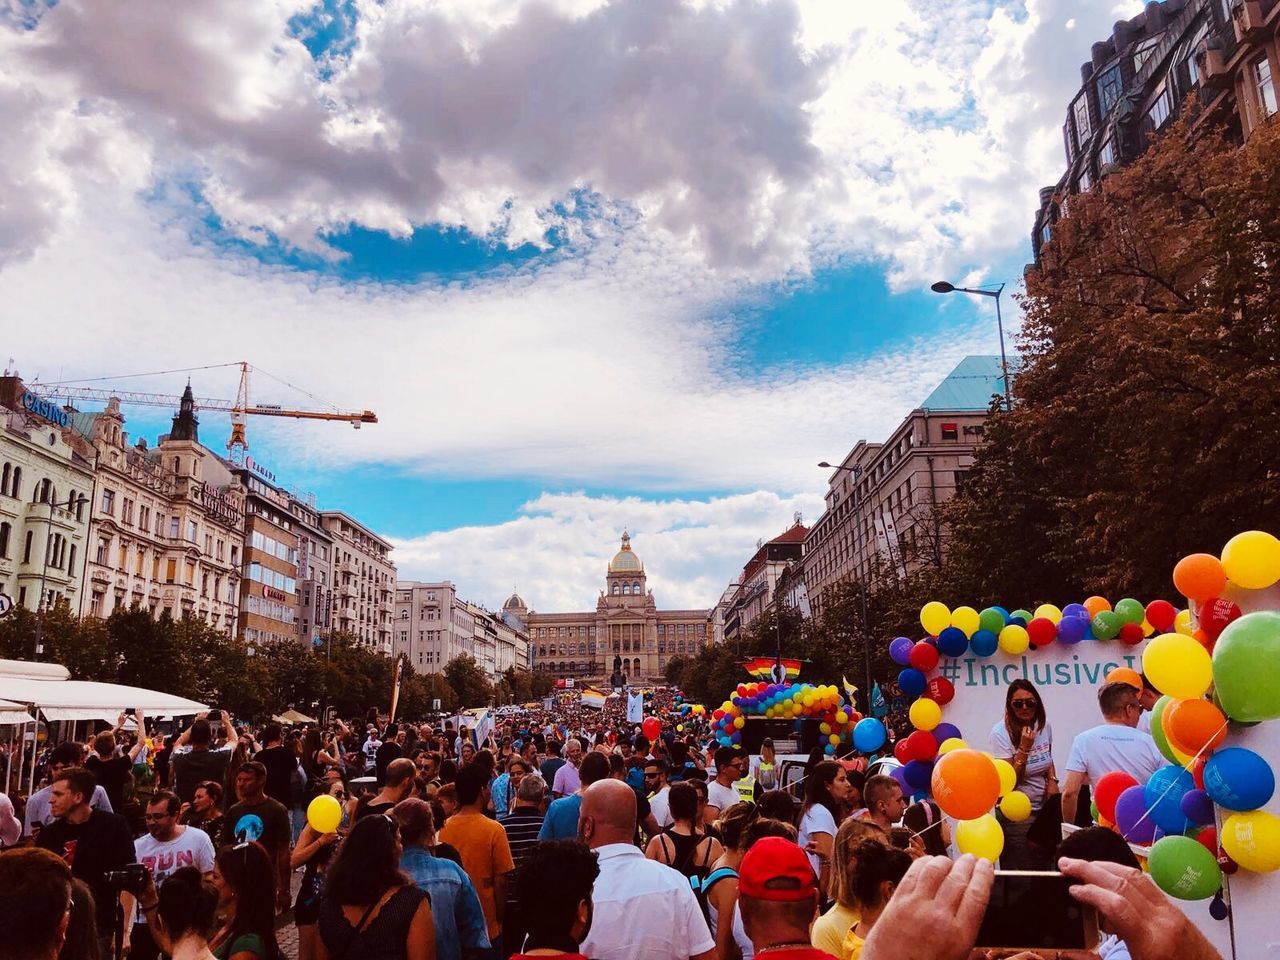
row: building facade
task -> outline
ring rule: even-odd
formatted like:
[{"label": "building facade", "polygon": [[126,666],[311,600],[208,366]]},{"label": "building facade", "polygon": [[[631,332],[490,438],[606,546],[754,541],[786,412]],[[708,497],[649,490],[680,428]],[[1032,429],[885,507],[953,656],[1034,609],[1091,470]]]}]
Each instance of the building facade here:
[{"label": "building facade", "polygon": [[778,590],[779,582],[790,564],[800,563],[808,530],[797,514],[795,522],[789,529],[773,539],[759,544],[756,552],[744,567],[735,587],[728,607],[724,615],[724,641],[734,642],[744,633],[776,602],[782,600]]},{"label": "building facade", "polygon": [[1221,123],[1239,141],[1277,112],[1276,76],[1280,73],[1277,38],[1280,33],[1280,0],[1167,0],[1148,4],[1141,15],[1115,24],[1112,36],[1093,45],[1090,60],[1081,66],[1082,85],[1068,107],[1063,133],[1067,167],[1058,184],[1042,189],[1032,235],[1033,252],[1038,263],[1043,246],[1051,240],[1055,223],[1068,207],[1071,196],[1090,190],[1098,181],[1136,159],[1179,113],[1188,97],[1197,114],[1194,124]]},{"label": "building facade", "polygon": [[473,617],[466,609],[466,604],[458,598],[455,586],[451,581],[433,582],[402,581],[396,584],[393,632],[393,651],[396,656],[404,655],[417,672],[439,673],[450,660],[459,655],[475,655],[475,626]]},{"label": "building facade", "polygon": [[112,399],[101,413],[75,414],[76,425],[95,447],[98,488],[92,505],[90,545],[81,615],[104,617],[119,609],[140,608],[157,617],[165,613],[178,620],[190,615],[231,636],[235,633],[240,605],[241,562],[244,542],[245,488],[218,457],[200,444],[191,388],[187,387],[169,433],[151,449],[142,438],[130,446],[119,401]]},{"label": "building facade", "polygon": [[332,541],[332,572],[336,597],[332,618],[336,629],[356,635],[363,644],[389,656],[393,653],[392,620],[394,615],[395,565],[390,559],[391,544],[345,513],[338,511],[321,511],[322,526]]},{"label": "building facade", "polygon": [[605,682],[617,677],[629,682],[659,681],[671,656],[697,654],[708,642],[708,610],[658,610],[652,591],[647,589],[644,565],[632,549],[628,533],[623,532],[620,548],[607,566],[605,582],[594,611],[570,613],[542,613],[530,610],[526,617],[532,667],[560,676]]},{"label": "building facade", "polygon": [[292,512],[290,495],[275,484],[267,471],[259,465],[251,464],[236,471],[247,492],[244,540],[244,561],[241,585],[239,624],[240,635],[247,644],[298,642],[300,607],[298,596],[298,575],[299,541]]},{"label": "building facade", "polygon": [[297,626],[299,642],[317,645],[320,637],[331,630],[333,601],[332,539],[324,526],[313,495],[290,497],[290,508],[299,542],[297,583],[299,614]]},{"label": "building facade", "polygon": [[90,507],[94,490],[93,448],[71,427],[71,413],[25,389],[20,377],[7,371],[0,381],[0,591],[13,602],[33,610],[66,602],[76,612],[83,602],[85,561],[88,550]]},{"label": "building facade", "polygon": [[903,576],[923,567],[941,565],[948,536],[936,509],[961,488],[984,432],[989,409],[1004,387],[999,357],[970,356],[964,359],[917,409],[913,410],[883,443],[860,440],[829,476],[825,510],[808,534],[804,544],[804,589],[815,616],[821,616],[824,589],[844,579],[864,583],[877,563]]}]

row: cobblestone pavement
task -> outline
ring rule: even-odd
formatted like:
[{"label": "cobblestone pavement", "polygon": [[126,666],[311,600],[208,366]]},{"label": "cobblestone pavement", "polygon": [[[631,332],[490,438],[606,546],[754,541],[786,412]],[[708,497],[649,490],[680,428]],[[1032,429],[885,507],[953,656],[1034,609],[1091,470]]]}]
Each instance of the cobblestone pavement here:
[{"label": "cobblestone pavement", "polygon": [[[297,929],[293,921],[293,913],[291,909],[277,917],[277,937],[281,953],[282,960],[297,960],[298,950],[298,942]],[[299,870],[291,873],[291,902],[295,901],[299,890],[303,871]]]}]

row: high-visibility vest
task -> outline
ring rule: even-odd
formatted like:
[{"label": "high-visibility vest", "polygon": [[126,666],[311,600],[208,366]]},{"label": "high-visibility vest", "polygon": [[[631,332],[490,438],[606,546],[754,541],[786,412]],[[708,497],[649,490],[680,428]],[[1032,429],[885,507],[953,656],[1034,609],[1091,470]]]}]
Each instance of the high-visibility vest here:
[{"label": "high-visibility vest", "polygon": [[749,774],[747,776],[735,782],[734,786],[738,793],[740,801],[754,802],[755,778]]}]

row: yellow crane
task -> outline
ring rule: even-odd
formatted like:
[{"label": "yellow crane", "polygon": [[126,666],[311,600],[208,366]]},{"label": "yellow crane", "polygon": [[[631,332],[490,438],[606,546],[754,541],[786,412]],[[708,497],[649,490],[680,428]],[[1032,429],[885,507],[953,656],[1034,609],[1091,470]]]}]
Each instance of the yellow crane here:
[{"label": "yellow crane", "polygon": [[[378,423],[377,415],[370,410],[352,412],[337,410],[292,409],[272,404],[251,404],[250,399],[250,374],[256,369],[244,361],[234,364],[224,364],[124,376],[44,383],[37,380],[31,386],[32,391],[52,398],[106,402],[114,398],[123,403],[148,406],[175,407],[182,401],[180,396],[124,390],[114,387],[107,388],[82,386],[78,384],[180,373],[234,366],[240,367],[240,381],[235,401],[194,397],[197,410],[229,412],[231,416],[231,433],[227,446],[231,461],[243,467],[248,448],[246,418],[251,415],[348,422],[358,430],[363,423]],[[258,372],[302,393],[306,392],[258,368]],[[319,398],[306,394],[321,403]]]}]

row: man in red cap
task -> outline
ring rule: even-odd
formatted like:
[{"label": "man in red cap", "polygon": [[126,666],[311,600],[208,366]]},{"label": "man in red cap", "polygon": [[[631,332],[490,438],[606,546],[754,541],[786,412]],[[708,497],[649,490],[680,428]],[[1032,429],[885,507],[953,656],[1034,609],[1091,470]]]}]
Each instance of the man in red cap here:
[{"label": "man in red cap", "polygon": [[813,947],[810,942],[810,929],[817,915],[819,898],[816,877],[805,852],[793,842],[780,837],[766,837],[754,844],[744,857],[739,868],[739,903],[743,925],[758,957],[764,955],[770,960],[833,960],[832,955]]}]

